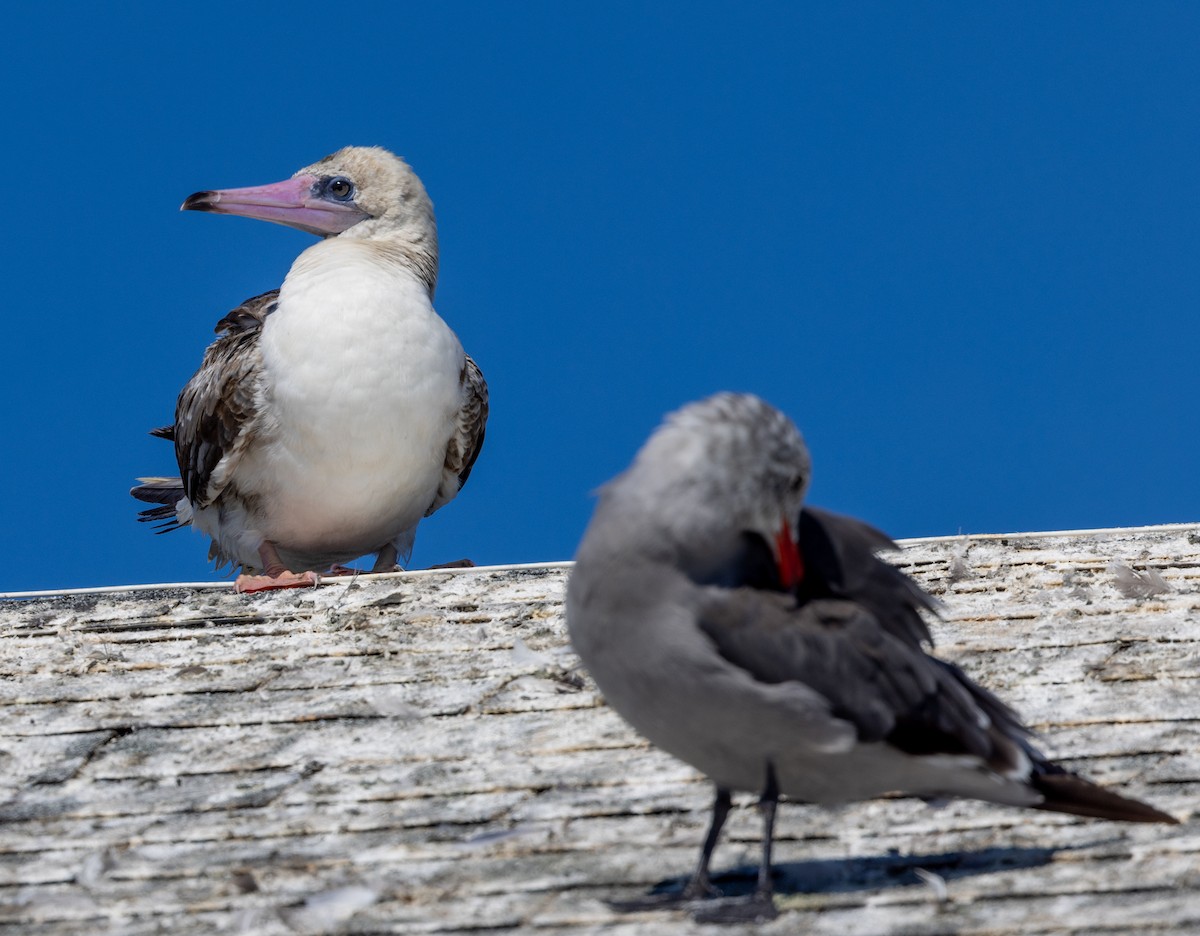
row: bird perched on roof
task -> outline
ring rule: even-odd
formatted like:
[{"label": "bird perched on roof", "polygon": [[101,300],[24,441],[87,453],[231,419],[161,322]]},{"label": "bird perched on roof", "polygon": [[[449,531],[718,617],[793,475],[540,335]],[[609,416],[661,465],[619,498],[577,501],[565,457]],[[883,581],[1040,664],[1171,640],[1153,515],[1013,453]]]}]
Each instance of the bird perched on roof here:
[{"label": "bird perched on roof", "polygon": [[1051,762],[1035,748],[1015,712],[953,665],[925,652],[932,641],[921,612],[938,610],[937,602],[908,577],[876,556],[876,550],[897,548],[881,531],[848,517],[801,506],[810,480],[810,457],[799,432],[786,416],[753,395],[720,394],[672,413],[641,449],[631,467],[607,485],[578,551],[567,594],[567,619],[572,643],[610,705],[650,741],[705,773],[717,786],[711,825],[683,900],[713,896],[708,866],[735,789],[759,793],[765,828],[757,891],[748,901],[715,905],[725,920],[772,917],[770,864],[775,806],[780,795],[820,805],[865,799],[895,792],[933,798],[956,796],[1101,818],[1153,822],[1176,821],[1153,807],[1109,792]]},{"label": "bird perched on roof", "polygon": [[179,394],[174,425],[153,432],[174,442],[180,478],[144,478],[132,496],[158,506],[141,515],[170,529],[189,523],[212,538],[210,557],[244,569],[235,586],[242,592],[315,583],[314,573],[371,552],[378,553],[373,571],[390,570],[410,556],[418,522],[453,499],[466,481],[482,446],[488,409],[487,387],[479,369],[432,305],[438,270],[438,245],[433,206],[419,178],[402,159],[379,147],[347,147],[301,170],[286,181],[258,187],[199,192],[189,197],[181,208],[255,218],[294,227],[323,238],[299,255],[279,288],[248,300],[221,319],[200,368]]}]

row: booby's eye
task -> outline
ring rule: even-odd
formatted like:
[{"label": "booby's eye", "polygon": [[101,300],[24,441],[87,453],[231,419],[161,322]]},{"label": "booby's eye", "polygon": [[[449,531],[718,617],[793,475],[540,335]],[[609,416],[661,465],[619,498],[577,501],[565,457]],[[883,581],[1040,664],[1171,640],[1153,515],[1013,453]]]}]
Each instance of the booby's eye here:
[{"label": "booby's eye", "polygon": [[334,198],[343,201],[347,201],[351,199],[355,191],[353,183],[348,179],[344,177],[336,177],[328,181],[326,188],[327,192]]}]

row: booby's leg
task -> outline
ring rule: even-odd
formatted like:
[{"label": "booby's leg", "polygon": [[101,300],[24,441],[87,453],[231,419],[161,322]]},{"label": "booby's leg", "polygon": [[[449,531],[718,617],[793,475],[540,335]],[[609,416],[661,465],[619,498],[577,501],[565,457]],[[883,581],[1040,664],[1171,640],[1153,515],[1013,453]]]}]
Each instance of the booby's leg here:
[{"label": "booby's leg", "polygon": [[[372,573],[404,571],[398,564],[399,552],[394,544],[388,544],[378,551],[376,560],[371,570]],[[431,570],[461,568],[470,568],[476,566],[472,560],[464,558],[459,560],[446,563],[433,565],[427,568]]]},{"label": "booby's leg", "polygon": [[303,587],[315,587],[319,582],[319,578],[315,572],[294,573],[286,569],[274,545],[265,539],[258,550],[263,565],[264,575],[239,575],[234,584],[234,592],[245,593]]},{"label": "booby's leg", "polygon": [[731,807],[731,795],[729,790],[718,786],[712,809],[712,815],[698,864],[682,895],[683,899],[690,900],[721,896],[721,892],[711,884],[709,873],[710,862],[724,824]]},{"label": "booby's leg", "polygon": [[394,544],[389,543],[383,547],[378,551],[376,559],[371,571],[373,573],[400,571],[397,562],[399,556],[398,551]]}]

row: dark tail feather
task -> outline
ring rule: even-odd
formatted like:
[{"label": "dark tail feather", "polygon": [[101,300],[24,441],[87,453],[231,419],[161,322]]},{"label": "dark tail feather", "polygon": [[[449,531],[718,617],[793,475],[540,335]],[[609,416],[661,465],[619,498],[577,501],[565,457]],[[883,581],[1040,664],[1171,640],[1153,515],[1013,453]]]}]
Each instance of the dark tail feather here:
[{"label": "dark tail feather", "polygon": [[146,503],[168,505],[173,509],[175,504],[185,496],[182,481],[178,478],[154,477],[136,479],[141,483],[131,489],[130,493],[134,498]]},{"label": "dark tail feather", "polygon": [[175,433],[175,425],[154,428],[148,432],[151,436],[164,439],[170,441],[174,441]]},{"label": "dark tail feather", "polygon": [[185,524],[180,522],[176,509],[176,504],[185,497],[182,481],[177,478],[154,477],[137,479],[143,483],[131,489],[131,495],[142,502],[159,505],[139,512],[138,522],[158,523],[155,533],[165,533],[179,528]]},{"label": "dark tail feather", "polygon": [[158,534],[165,533],[181,528],[184,524],[180,523],[173,507],[162,506],[138,512],[138,522],[159,523],[154,532]]},{"label": "dark tail feather", "polygon": [[1035,773],[1031,780],[1032,785],[1046,798],[1034,808],[1088,817],[1135,822],[1155,822],[1178,824],[1177,819],[1145,803],[1118,795],[1053,765],[1046,765],[1044,773]]}]

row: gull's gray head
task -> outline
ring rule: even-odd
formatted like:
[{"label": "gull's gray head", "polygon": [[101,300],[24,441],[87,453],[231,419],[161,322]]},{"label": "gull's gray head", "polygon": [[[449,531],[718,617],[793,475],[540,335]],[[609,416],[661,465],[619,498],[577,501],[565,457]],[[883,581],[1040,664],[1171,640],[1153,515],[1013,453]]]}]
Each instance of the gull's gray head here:
[{"label": "gull's gray head", "polygon": [[601,510],[621,514],[623,525],[649,527],[694,570],[705,573],[727,559],[745,534],[755,534],[773,549],[782,572],[795,555],[794,526],[811,478],[811,461],[802,436],[788,417],[755,395],[721,393],[671,413],[638,453],[632,467],[604,488]]}]

